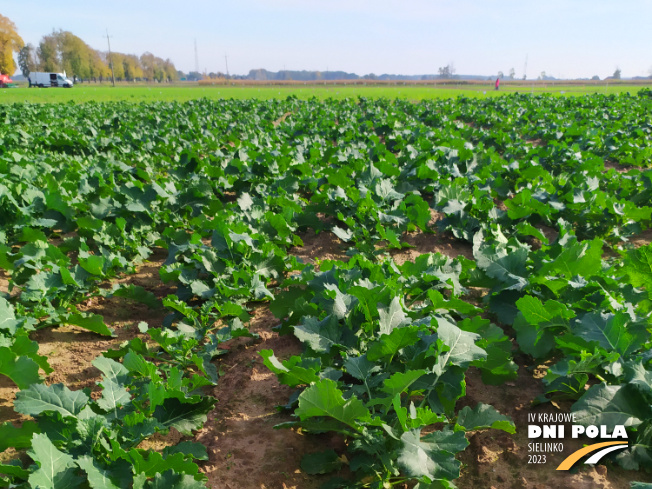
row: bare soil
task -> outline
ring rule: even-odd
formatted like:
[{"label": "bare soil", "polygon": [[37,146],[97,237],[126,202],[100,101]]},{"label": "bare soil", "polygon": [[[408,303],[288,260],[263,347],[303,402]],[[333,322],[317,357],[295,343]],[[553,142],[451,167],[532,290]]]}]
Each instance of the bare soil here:
[{"label": "bare soil", "polygon": [[473,250],[471,245],[454,237],[451,232],[441,233],[435,231],[437,222],[443,219],[446,215],[431,209],[431,218],[428,224],[428,228],[434,231],[431,233],[425,233],[419,229],[414,232],[406,233],[402,236],[401,241],[407,243],[411,247],[398,250],[392,250],[390,254],[395,262],[400,266],[407,261],[414,261],[418,256],[428,253],[438,253],[452,258],[456,258],[460,255],[468,259],[473,259]]},{"label": "bare soil", "polygon": [[8,282],[8,278],[6,273],[4,270],[0,269],[0,293],[8,293],[8,287],[9,283]]},{"label": "bare soil", "polygon": [[311,231],[297,234],[303,242],[303,246],[291,248],[288,253],[297,257],[304,263],[313,265],[318,271],[319,267],[319,263],[325,260],[338,260],[346,262],[350,259],[346,254],[348,248],[347,244],[343,242],[332,233],[328,232],[322,232],[318,234]]},{"label": "bare soil", "polygon": [[[628,472],[611,464],[592,466],[578,464],[572,471],[557,471],[556,467],[569,455],[591,441],[586,439],[573,440],[569,436],[563,439],[563,452],[546,454],[545,464],[532,463],[537,452],[529,450],[529,442],[554,442],[559,440],[527,439],[528,414],[551,413],[569,413],[571,403],[547,403],[532,407],[532,403],[543,391],[540,379],[545,373],[546,366],[526,365],[526,358],[516,358],[519,368],[517,380],[498,386],[488,386],[482,382],[479,371],[472,368],[467,373],[467,395],[460,405],[474,405],[480,402],[491,404],[500,412],[511,417],[516,425],[516,433],[512,435],[496,430],[483,430],[468,435],[469,445],[460,458],[464,465],[461,476],[456,482],[460,489],[472,489],[482,487],[497,489],[594,489],[628,489],[632,480],[651,480],[649,474]],[[571,428],[566,424],[567,434]]]},{"label": "bare soil", "polygon": [[273,126],[276,127],[282,123],[291,115],[292,115],[292,112],[286,112],[280,117],[274,121],[273,122]]},{"label": "bare soil", "polygon": [[[102,315],[106,324],[113,329],[116,336],[112,338],[100,336],[76,326],[65,325],[55,328],[46,328],[32,333],[30,337],[39,344],[39,354],[47,357],[50,365],[54,371],[45,378],[46,384],[65,383],[72,391],[86,387],[95,388],[100,375],[99,371],[90,363],[104,351],[134,337],[138,334],[137,324],[142,321],[153,327],[160,326],[165,314],[165,310],[153,311],[146,306],[118,297],[104,298],[95,296],[79,306],[81,311]],[[140,266],[136,274],[116,281],[140,285],[153,292],[161,299],[174,290],[161,282],[157,272],[164,260],[160,256]],[[0,376],[0,421],[19,421],[23,416],[14,412],[12,406],[17,390],[14,384],[4,376]],[[0,291],[6,292],[7,279],[0,276]]]},{"label": "bare soil", "polygon": [[649,229],[630,239],[630,241],[634,247],[639,248],[637,247],[645,246],[649,245],[652,241],[652,229]]},{"label": "bare soil", "polygon": [[534,147],[541,147],[547,145],[546,141],[540,138],[535,138],[537,139],[526,139],[526,144],[528,144]]},{"label": "bare soil", "polygon": [[605,160],[604,165],[606,171],[611,169],[615,169],[619,173],[626,173],[633,169],[640,171],[645,171],[647,168],[640,167],[621,164],[621,163],[609,160]]},{"label": "bare soil", "polygon": [[401,241],[409,244],[412,248],[403,248],[399,250],[392,250],[390,254],[397,264],[401,265],[407,261],[414,261],[418,256],[428,253],[438,253],[452,258],[456,258],[461,255],[469,259],[473,259],[473,251],[471,245],[455,238],[452,234],[446,233],[438,234],[440,233],[430,234],[419,231],[412,233],[406,233],[403,237]]},{"label": "bare soil", "polygon": [[230,353],[217,363],[222,375],[212,394],[219,400],[216,408],[210,413],[205,427],[197,433],[196,439],[207,447],[210,459],[204,467],[211,487],[231,489],[242,488],[297,488],[316,489],[322,481],[315,477],[308,476],[300,470],[300,461],[304,454],[323,449],[324,440],[303,435],[295,430],[285,429],[274,429],[274,426],[292,419],[289,414],[279,412],[276,407],[287,403],[292,389],[279,384],[275,375],[264,366],[260,354],[261,349],[272,349],[279,358],[287,358],[301,353],[301,346],[297,340],[291,337],[281,337],[271,329],[279,322],[265,306],[256,309],[249,328],[261,336],[256,340],[233,340],[227,346]]},{"label": "bare soil", "polygon": [[[291,416],[276,407],[285,404],[293,390],[279,384],[275,375],[266,369],[260,356],[261,349],[272,349],[278,358],[284,359],[301,353],[301,344],[292,336],[280,336],[273,329],[279,323],[266,306],[259,306],[251,310],[250,329],[259,335],[258,339],[235,339],[223,345],[230,351],[216,361],[221,380],[211,393],[219,400],[205,425],[194,437],[208,448],[209,460],[200,467],[208,477],[210,488],[219,489],[317,489],[328,477],[307,475],[299,468],[303,454],[333,448],[340,453],[345,448],[341,439],[325,435],[310,436],[293,429],[274,429],[275,425],[291,420]],[[546,465],[528,464],[527,413],[568,411],[569,405],[549,404],[531,408],[532,401],[543,392],[540,379],[545,373],[545,366],[529,365],[525,357],[516,357],[519,367],[518,378],[501,386],[484,385],[478,371],[472,368],[467,374],[467,395],[459,404],[475,406],[479,402],[490,404],[514,420],[517,430],[515,436],[491,429],[468,434],[470,445],[460,456],[463,466],[462,475],[455,483],[462,489],[486,488],[503,489],[581,489],[585,488],[626,489],[631,480],[652,480],[649,475],[624,471],[611,465],[591,467],[585,465],[575,472],[556,472],[555,467],[569,454],[582,446],[565,439],[564,453],[549,456]],[[152,327],[160,326],[165,313],[119,298],[90,300],[83,308],[89,312],[101,314],[117,334],[117,338],[103,338],[71,326],[42,330],[31,335],[40,345],[40,353],[46,355],[55,371],[45,379],[49,383],[64,382],[72,389],[87,387],[95,389],[100,374],[91,364],[93,359],[107,349],[138,334],[137,324],[144,320]],[[439,252],[451,257],[464,256],[472,259],[471,247],[448,234],[419,232],[405,234],[403,240],[415,247],[390,252],[397,264],[412,260],[422,253]],[[330,233],[309,233],[300,235],[305,245],[291,249],[292,254],[317,267],[323,259],[347,260],[347,245]],[[174,287],[161,283],[158,270],[164,259],[162,251],[137,269],[137,273],[120,280],[142,286],[161,298],[174,291]],[[21,421],[11,407],[16,390],[9,380],[0,377],[0,421]],[[166,437],[156,437],[147,443],[149,447],[160,448],[183,438],[174,431]],[[639,237],[649,242],[650,235]]]}]

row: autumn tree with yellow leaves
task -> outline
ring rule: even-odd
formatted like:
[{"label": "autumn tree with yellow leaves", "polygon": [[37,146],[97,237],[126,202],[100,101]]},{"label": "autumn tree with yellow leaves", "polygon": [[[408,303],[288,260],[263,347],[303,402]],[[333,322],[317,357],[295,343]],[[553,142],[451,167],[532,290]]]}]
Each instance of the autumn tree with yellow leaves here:
[{"label": "autumn tree with yellow leaves", "polygon": [[18,34],[15,24],[8,18],[0,14],[0,73],[11,75],[16,71],[16,65],[14,59],[14,53],[18,53],[24,45],[24,41]]}]

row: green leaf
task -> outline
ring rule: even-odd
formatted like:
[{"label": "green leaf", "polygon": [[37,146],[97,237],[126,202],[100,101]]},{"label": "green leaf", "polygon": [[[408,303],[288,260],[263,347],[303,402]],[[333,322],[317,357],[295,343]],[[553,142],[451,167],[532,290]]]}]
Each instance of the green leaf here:
[{"label": "green leaf", "polygon": [[125,386],[117,383],[109,379],[105,378],[101,381],[101,385],[103,388],[101,398],[97,400],[97,405],[103,410],[107,412],[113,412],[114,416],[118,416],[118,411],[121,407],[130,403],[131,401],[131,395]]},{"label": "green leaf", "polygon": [[398,200],[402,199],[404,195],[395,191],[394,187],[390,179],[382,179],[377,182],[374,188],[375,193],[383,200]]},{"label": "green leaf", "polygon": [[637,249],[628,251],[623,260],[624,265],[623,270],[628,277],[631,284],[635,287],[645,287],[651,297],[652,295],[652,243]]},{"label": "green leaf", "polygon": [[97,232],[102,229],[103,221],[89,216],[82,216],[77,217],[76,222],[77,226],[82,229],[85,229]]},{"label": "green leaf", "polygon": [[397,462],[408,476],[416,478],[427,477],[430,481],[441,480],[452,480],[458,478],[461,464],[455,458],[455,454],[465,449],[468,444],[463,432],[443,431],[437,431],[421,437],[421,429],[415,429],[404,433],[401,437],[401,445]]},{"label": "green leaf", "polygon": [[[391,402],[400,424],[404,432],[408,431],[407,420],[407,409],[401,405],[401,395],[400,393],[391,398]],[[393,435],[393,430],[387,434],[391,434],[395,438]],[[413,405],[411,403],[411,408]]]},{"label": "green leaf", "polygon": [[13,307],[7,300],[0,296],[0,330],[7,330],[11,334],[15,333],[20,321],[16,320]]},{"label": "green leaf", "polygon": [[649,404],[644,402],[633,386],[627,385],[614,385],[598,384],[591,387],[584,394],[572,407],[572,411],[578,424],[586,425],[602,425],[613,426],[617,425],[632,426],[638,426],[643,420],[652,416]]},{"label": "green leaf", "polygon": [[367,353],[367,358],[371,361],[375,361],[385,357],[396,355],[399,351],[407,346],[415,344],[419,339],[418,334],[420,329],[414,325],[394,329],[389,335],[381,335],[379,339],[370,344]]},{"label": "green leaf", "polygon": [[435,311],[440,310],[450,311],[451,310],[463,314],[469,314],[481,312],[481,309],[456,297],[452,297],[448,300],[445,299],[442,293],[434,289],[429,289],[427,292],[428,299],[432,302],[432,306]]},{"label": "green leaf", "polygon": [[305,473],[310,475],[325,474],[337,470],[342,466],[342,462],[335,451],[331,449],[320,452],[305,455],[301,461],[301,468]]},{"label": "green leaf", "polygon": [[101,441],[102,435],[109,426],[109,422],[108,417],[95,414],[88,405],[81,414],[77,421],[76,426],[80,441],[90,450],[94,450]]},{"label": "green leaf", "polygon": [[16,399],[14,403],[15,410],[20,413],[35,416],[44,412],[53,411],[59,412],[64,417],[76,417],[86,405],[89,401],[89,397],[81,391],[72,391],[62,384],[45,385],[41,384],[33,384],[28,389],[19,391],[16,395]]},{"label": "green leaf", "polygon": [[[127,440],[140,441],[152,435],[157,432],[165,432],[166,428],[163,426],[154,418],[146,416],[143,412],[135,413],[126,414],[122,419],[125,427],[123,431]],[[121,453],[115,446],[112,446],[112,452],[111,456],[113,460],[121,457],[117,456]],[[117,444],[116,440],[111,440],[111,444]]]},{"label": "green leaf", "polygon": [[266,288],[265,283],[261,280],[259,275],[255,274],[252,280],[252,295],[256,300],[273,299],[274,295]]},{"label": "green leaf", "polygon": [[627,313],[620,313],[614,314],[590,313],[583,316],[581,320],[573,329],[573,333],[589,342],[595,341],[603,348],[609,351],[615,351],[621,354],[621,356],[626,356],[637,349],[643,346],[644,340],[649,337],[649,333],[641,331],[642,334],[635,336],[629,331],[637,332],[634,330],[628,330],[626,325],[629,319]]},{"label": "green leaf", "polygon": [[344,399],[342,393],[337,387],[337,383],[329,379],[324,379],[319,382],[312,385],[303,391],[299,397],[299,405],[295,413],[302,420],[317,416],[325,416],[333,418],[357,430],[360,430],[359,421],[366,420],[370,420],[370,414],[361,401],[354,397],[348,400]]},{"label": "green leaf", "polygon": [[397,372],[383,382],[383,386],[380,390],[388,394],[392,398],[396,395],[405,392],[417,379],[426,374],[426,370],[410,370],[406,372]]},{"label": "green leaf", "polygon": [[130,351],[124,355],[123,364],[129,371],[131,375],[138,374],[142,377],[157,381],[161,380],[158,370],[155,364],[147,360],[141,355],[132,351]]},{"label": "green leaf", "polygon": [[244,192],[237,200],[237,202],[241,210],[246,212],[250,210],[254,203],[250,195],[246,192]]},{"label": "green leaf", "polygon": [[150,291],[148,291],[141,286],[139,286],[132,284],[122,284],[110,294],[113,296],[127,298],[146,305],[151,309],[160,309],[162,305],[161,301]]},{"label": "green leaf", "polygon": [[206,447],[200,443],[188,441],[185,441],[174,445],[164,448],[163,455],[165,458],[176,453],[182,453],[186,457],[192,457],[193,459],[205,461],[208,460],[208,456]]},{"label": "green leaf", "polygon": [[478,316],[465,319],[457,324],[460,329],[480,335],[480,339],[475,344],[487,352],[487,359],[479,362],[474,365],[481,369],[483,382],[488,385],[500,385],[507,380],[517,378],[518,367],[512,358],[513,343],[500,327],[483,319]]},{"label": "green leaf", "polygon": [[39,468],[29,475],[29,483],[33,488],[63,489],[78,487],[82,482],[81,478],[75,475],[75,464],[73,458],[69,455],[60,451],[56,448],[45,434],[34,434],[32,441],[32,449],[28,452],[31,458],[38,464]]},{"label": "green leaf", "polygon": [[525,353],[531,355],[536,358],[541,358],[550,353],[555,346],[555,331],[550,328],[541,328],[535,325],[530,324],[525,318],[522,313],[519,313],[514,321],[513,326],[517,334],[517,339],[520,350]]},{"label": "green leaf", "polygon": [[529,282],[527,278],[528,272],[525,266],[528,255],[527,249],[523,248],[520,248],[507,254],[502,255],[491,255],[479,254],[476,258],[479,267],[485,270],[486,274],[502,283],[501,289],[519,291],[526,287]]},{"label": "green leaf", "polygon": [[157,407],[154,413],[154,417],[163,425],[167,427],[173,427],[183,434],[188,436],[192,436],[192,431],[201,428],[206,421],[208,414],[218,400],[206,397],[197,403],[183,403],[176,398],[166,399],[162,405]]},{"label": "green leaf", "polygon": [[325,288],[330,292],[327,292],[330,296],[335,295],[331,302],[328,300],[324,301],[324,308],[338,319],[344,319],[350,312],[357,302],[356,298],[350,295],[342,293],[336,285],[325,284]]},{"label": "green leaf", "polygon": [[13,337],[13,345],[11,345],[11,349],[16,355],[28,357],[36,363],[47,374],[51,373],[53,370],[48,364],[46,356],[42,356],[38,354],[39,346],[37,342],[30,340],[26,331],[18,331]]},{"label": "green leaf", "polygon": [[[229,236],[235,245],[239,244],[237,243],[243,242],[250,248],[255,248],[254,241],[251,235],[247,233],[241,233],[229,232]],[[242,246],[237,248],[242,249]]]},{"label": "green leaf", "polygon": [[308,358],[298,356],[294,356],[285,361],[281,362],[276,358],[272,350],[261,350],[260,354],[263,358],[264,363],[266,367],[277,375],[280,383],[293,387],[305,384],[310,384],[319,380],[318,373],[321,367],[319,362],[310,362]]},{"label": "green leaf", "polygon": [[33,243],[38,241],[47,242],[47,237],[43,231],[27,227],[22,229],[21,238],[22,241]]},{"label": "green leaf", "polygon": [[492,428],[502,430],[512,434],[515,433],[515,426],[512,420],[507,416],[501,414],[492,406],[480,402],[474,409],[466,405],[458,414],[458,418],[454,430],[456,431],[460,430],[469,431]]},{"label": "green leaf", "polygon": [[[440,362],[434,368],[438,373],[425,376],[418,381],[425,389],[432,389],[433,385],[435,387],[428,396],[428,404],[432,411],[436,413],[445,413],[451,418],[454,413],[454,408],[457,400],[466,394],[465,369],[457,366],[442,367]],[[432,377],[431,384],[422,385],[421,383]],[[443,369],[443,374],[439,372]]]},{"label": "green leaf", "polygon": [[132,489],[145,489],[146,485],[146,483],[148,488],[152,486],[147,482],[149,482],[147,476],[143,473],[137,473],[133,478],[133,484]]},{"label": "green leaf", "polygon": [[297,300],[303,297],[307,292],[298,287],[292,287],[287,290],[277,292],[270,304],[270,310],[277,319],[282,319],[290,315],[293,311],[294,305]]},{"label": "green leaf", "polygon": [[482,349],[475,345],[475,341],[480,339],[479,335],[464,331],[446,320],[438,319],[437,335],[448,348],[449,346],[449,351],[442,353],[443,363],[445,365],[451,364],[466,368],[470,363],[480,359],[486,358],[486,352]]},{"label": "green leaf", "polygon": [[574,241],[567,242],[558,256],[550,262],[543,265],[537,274],[543,277],[551,275],[555,276],[562,274],[567,280],[576,275],[588,277],[597,273],[601,270],[602,264],[602,249],[603,241],[597,238],[592,241],[586,241],[582,242]]},{"label": "green leaf", "polygon": [[549,327],[562,326],[568,329],[569,325],[569,320],[574,317],[575,313],[567,308],[565,304],[552,300],[546,301],[545,305],[541,303],[540,299],[532,296],[526,295],[515,302],[518,308],[529,323],[535,325],[542,325],[542,327]]},{"label": "green leaf", "polygon": [[274,229],[279,237],[286,238],[292,234],[292,229],[288,225],[286,219],[280,214],[267,213],[267,221]]},{"label": "green leaf", "polygon": [[105,262],[105,258],[102,256],[94,255],[90,255],[86,253],[86,257],[83,256],[83,252],[80,252],[78,261],[80,266],[90,274],[100,276],[104,276],[103,270]]},{"label": "green leaf", "polygon": [[375,364],[367,359],[366,354],[361,356],[351,357],[347,358],[343,366],[348,374],[359,380],[365,381],[373,373],[379,372],[381,369],[380,365]]},{"label": "green leaf", "polygon": [[340,239],[345,242],[347,242],[351,240],[353,236],[353,232],[350,230],[345,230],[335,225],[332,229],[333,234],[334,234]]},{"label": "green leaf", "polygon": [[[516,226],[518,233],[525,236],[532,236],[536,238],[546,245],[549,244],[549,240],[541,231],[530,224],[526,221],[521,221]],[[512,216],[512,209],[508,210],[508,215]]]},{"label": "green leaf", "polygon": [[629,449],[620,452],[615,458],[620,465],[627,470],[640,470],[652,465],[652,423],[650,419],[637,426],[634,438],[630,433],[629,445]]},{"label": "green leaf", "polygon": [[0,375],[4,375],[8,377],[21,389],[27,389],[30,385],[42,382],[39,373],[39,365],[30,358],[16,355],[10,348],[4,347],[0,347]]},{"label": "green leaf", "polygon": [[6,422],[0,426],[0,453],[11,447],[18,450],[31,447],[31,444],[33,435],[40,432],[40,431],[36,423],[32,421],[26,421],[17,429],[11,422]]},{"label": "green leaf", "polygon": [[111,480],[107,471],[100,468],[95,464],[93,458],[87,455],[85,455],[76,459],[75,461],[80,468],[86,472],[89,484],[92,489],[119,489],[119,487]]},{"label": "green leaf", "polygon": [[446,214],[459,214],[461,215],[464,211],[466,207],[467,203],[460,201],[456,199],[450,199],[447,203],[441,210]]},{"label": "green leaf", "polygon": [[519,292],[512,290],[502,290],[502,291],[489,297],[489,310],[497,315],[498,320],[510,326],[514,321],[519,312],[518,308],[516,307],[515,302],[522,296]]},{"label": "green leaf", "polygon": [[[204,482],[197,480],[192,476],[187,474],[179,474],[172,470],[166,470],[164,473],[155,473],[153,480],[148,482],[144,489],[206,489],[206,486]],[[135,484],[134,485],[134,489],[138,489]]]},{"label": "green leaf", "polygon": [[107,327],[103,320],[103,317],[95,314],[91,315],[86,315],[78,313],[69,315],[63,320],[68,324],[75,325],[95,333],[107,336],[114,336],[113,330]]},{"label": "green leaf", "polygon": [[[0,475],[5,474],[3,475],[7,475],[18,478],[24,480],[29,478],[30,472],[17,465],[12,465],[0,463]],[[0,477],[0,483],[5,482],[1,476]]]},{"label": "green leaf", "polygon": [[332,347],[337,346],[341,335],[342,329],[335,315],[329,315],[321,321],[311,316],[305,317],[302,323],[294,327],[294,335],[301,341],[308,344],[313,351],[321,353],[328,353]]},{"label": "green leaf", "polygon": [[198,474],[198,466],[191,460],[187,460],[182,453],[176,453],[164,458],[160,453],[153,451],[147,451],[140,449],[132,449],[128,452],[128,456],[131,460],[133,464],[133,469],[135,473],[143,473],[148,477],[153,477],[170,469],[178,473],[188,474],[193,476]]},{"label": "green leaf", "polygon": [[430,212],[430,208],[428,204],[421,196],[414,194],[408,194],[401,205],[406,205],[406,214],[410,221],[415,223],[422,231],[428,231],[428,224],[432,217]]},{"label": "green leaf", "polygon": [[126,383],[129,375],[129,370],[120,363],[100,355],[92,361],[92,365],[97,368],[103,373],[105,378],[119,383]]},{"label": "green leaf", "polygon": [[418,428],[422,426],[431,425],[435,423],[447,421],[446,416],[432,412],[428,406],[420,407],[415,407],[414,403],[410,401],[409,412],[409,420],[408,424],[413,428]]},{"label": "green leaf", "polygon": [[390,334],[394,329],[402,326],[409,322],[407,317],[403,310],[399,297],[394,297],[388,307],[380,308],[378,310],[380,316],[379,327],[379,332],[382,334]]}]

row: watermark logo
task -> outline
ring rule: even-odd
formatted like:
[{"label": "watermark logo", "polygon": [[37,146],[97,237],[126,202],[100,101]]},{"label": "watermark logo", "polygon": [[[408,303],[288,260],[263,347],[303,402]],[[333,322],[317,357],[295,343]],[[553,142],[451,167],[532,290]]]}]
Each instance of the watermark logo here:
[{"label": "watermark logo", "polygon": [[627,442],[615,441],[603,442],[590,445],[576,451],[569,456],[558,466],[556,470],[568,470],[583,457],[596,451],[598,451],[584,462],[586,464],[595,464],[599,462],[602,457],[613,451],[623,449],[629,446]]},{"label": "watermark logo", "polygon": [[568,437],[575,439],[583,437],[591,439],[610,440],[614,441],[602,441],[585,446],[575,451],[565,458],[556,470],[566,471],[570,469],[584,457],[588,457],[583,463],[588,464],[595,464],[608,454],[628,447],[627,434],[624,425],[616,425],[612,427],[605,425],[587,425],[577,424],[574,413],[528,413],[528,439],[532,440],[528,445],[529,458],[528,463],[546,464],[547,454],[564,452],[564,440]]}]

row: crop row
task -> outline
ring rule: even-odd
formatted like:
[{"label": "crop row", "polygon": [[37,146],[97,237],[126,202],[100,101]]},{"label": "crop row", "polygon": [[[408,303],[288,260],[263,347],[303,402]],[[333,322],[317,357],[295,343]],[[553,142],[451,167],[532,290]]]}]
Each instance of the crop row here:
[{"label": "crop row", "polygon": [[[484,100],[459,99],[412,103],[386,100],[302,101],[206,101],[149,104],[17,105],[0,107],[0,227],[0,266],[10,289],[0,301],[0,371],[19,387],[14,409],[35,420],[0,426],[2,448],[26,449],[30,460],[0,464],[5,483],[37,487],[202,487],[205,479],[195,461],[208,457],[202,446],[186,441],[160,452],[139,448],[144,439],[172,428],[188,435],[201,426],[215,402],[203,389],[220,381],[212,359],[224,353],[220,343],[250,334],[244,325],[253,302],[269,303],[283,334],[294,334],[305,346],[304,354],[283,360],[265,350],[264,362],[282,382],[298,389],[286,406],[297,418],[287,425],[309,432],[337,432],[346,439],[346,458],[331,450],[307,456],[302,468],[309,473],[327,473],[347,464],[353,477],[333,480],[330,487],[370,487],[415,482],[421,487],[451,487],[461,468],[455,456],[467,446],[465,431],[491,428],[514,432],[513,422],[486,404],[459,409],[468,367],[479,368],[485,383],[496,384],[515,378],[514,348],[538,361],[555,360],[544,379],[546,394],[539,400],[572,399],[577,418],[587,424],[623,424],[628,426],[632,447],[614,458],[627,469],[650,466],[650,313],[652,309],[652,247],[632,248],[627,241],[651,226],[652,172],[639,167],[617,172],[613,165],[647,166],[650,160],[649,98],[642,94],[572,98],[518,95]],[[29,333],[40,328],[72,324],[106,336],[113,333],[101,316],[85,313],[79,305],[90,297],[123,297],[171,312],[161,327],[139,326],[142,334],[92,362],[102,372],[100,398],[62,385],[44,385],[40,371],[51,370]],[[428,254],[399,266],[390,258],[390,250],[408,247],[407,237],[414,233],[449,233],[473,246],[473,260]],[[350,260],[305,265],[289,253],[307,229],[332,234],[349,245]],[[159,275],[178,292],[161,300],[140,286],[106,285],[135,269],[160,247],[169,253]],[[470,287],[485,291],[480,304],[468,296]]]}]

